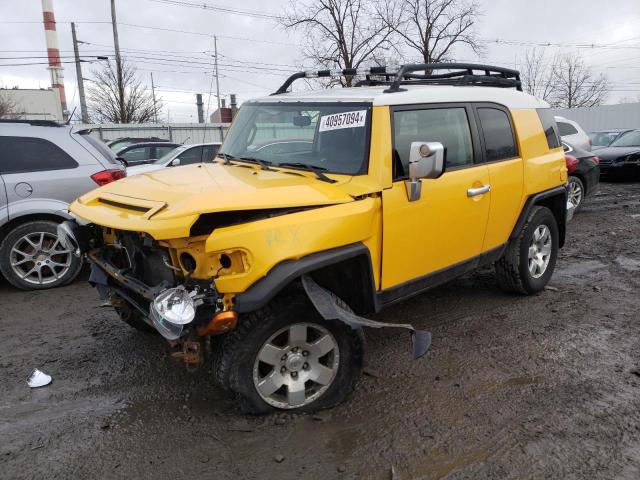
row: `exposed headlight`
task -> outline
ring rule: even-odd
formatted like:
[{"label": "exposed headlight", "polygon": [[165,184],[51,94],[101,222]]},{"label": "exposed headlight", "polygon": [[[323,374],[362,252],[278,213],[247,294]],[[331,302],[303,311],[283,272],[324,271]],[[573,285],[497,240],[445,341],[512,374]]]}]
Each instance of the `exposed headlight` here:
[{"label": "exposed headlight", "polygon": [[625,157],[624,159],[625,163],[640,163],[640,154],[636,153],[637,154],[632,154]]},{"label": "exposed headlight", "polygon": [[150,317],[155,327],[162,336],[170,340],[174,340],[180,337],[184,325],[192,322],[195,316],[195,308],[194,301],[186,290],[182,287],[178,287],[165,290],[152,302],[150,309]]}]

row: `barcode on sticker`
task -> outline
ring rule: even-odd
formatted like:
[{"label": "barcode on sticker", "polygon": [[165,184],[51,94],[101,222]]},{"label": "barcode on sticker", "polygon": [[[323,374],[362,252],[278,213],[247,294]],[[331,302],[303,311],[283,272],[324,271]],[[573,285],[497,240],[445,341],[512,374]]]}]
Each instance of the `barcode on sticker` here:
[{"label": "barcode on sticker", "polygon": [[321,132],[339,129],[360,127],[364,127],[366,122],[367,110],[356,111],[346,112],[323,116],[320,119],[320,124],[319,131]]}]

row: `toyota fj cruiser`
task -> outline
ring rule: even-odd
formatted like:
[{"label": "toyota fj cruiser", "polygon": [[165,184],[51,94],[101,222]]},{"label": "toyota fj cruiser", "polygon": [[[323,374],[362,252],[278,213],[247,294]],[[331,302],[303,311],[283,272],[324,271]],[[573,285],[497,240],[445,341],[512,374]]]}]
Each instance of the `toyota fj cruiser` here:
[{"label": "toyota fj cruiser", "polygon": [[[365,70],[304,72],[293,75],[274,95],[243,104],[214,163],[187,166],[130,177],[84,195],[69,207],[76,220],[62,225],[60,234],[78,255],[86,253],[93,266],[91,280],[109,299],[123,320],[139,330],[156,330],[166,337],[187,363],[199,363],[206,352],[212,352],[216,380],[237,395],[244,410],[257,413],[278,409],[314,410],[340,403],[353,388],[363,362],[363,336],[356,320],[483,265],[494,263],[498,284],[506,291],[529,294],[541,291],[553,273],[558,250],[564,244],[567,215],[566,166],[555,123],[547,104],[521,91],[518,71],[474,64],[404,65],[392,73],[381,67]],[[293,93],[286,92],[296,79],[336,75],[362,77],[355,87]]]}]

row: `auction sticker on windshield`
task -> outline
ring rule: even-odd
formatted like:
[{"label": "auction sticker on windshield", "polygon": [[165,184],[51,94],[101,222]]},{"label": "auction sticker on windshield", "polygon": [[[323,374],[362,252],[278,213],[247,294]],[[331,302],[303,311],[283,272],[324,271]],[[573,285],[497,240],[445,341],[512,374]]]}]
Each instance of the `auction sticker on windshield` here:
[{"label": "auction sticker on windshield", "polygon": [[321,132],[347,128],[364,127],[366,122],[367,110],[362,110],[358,111],[344,112],[320,117],[320,124],[319,131]]}]

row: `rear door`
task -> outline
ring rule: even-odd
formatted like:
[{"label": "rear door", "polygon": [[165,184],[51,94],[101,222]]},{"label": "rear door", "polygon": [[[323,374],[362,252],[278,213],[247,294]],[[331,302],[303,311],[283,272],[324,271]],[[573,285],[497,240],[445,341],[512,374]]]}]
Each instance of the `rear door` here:
[{"label": "rear door", "polygon": [[474,111],[480,134],[482,157],[483,161],[488,167],[491,189],[491,201],[488,224],[482,251],[487,252],[504,244],[508,238],[517,219],[520,209],[523,192],[523,162],[516,144],[515,134],[510,113],[506,108],[499,104],[474,104]]}]

